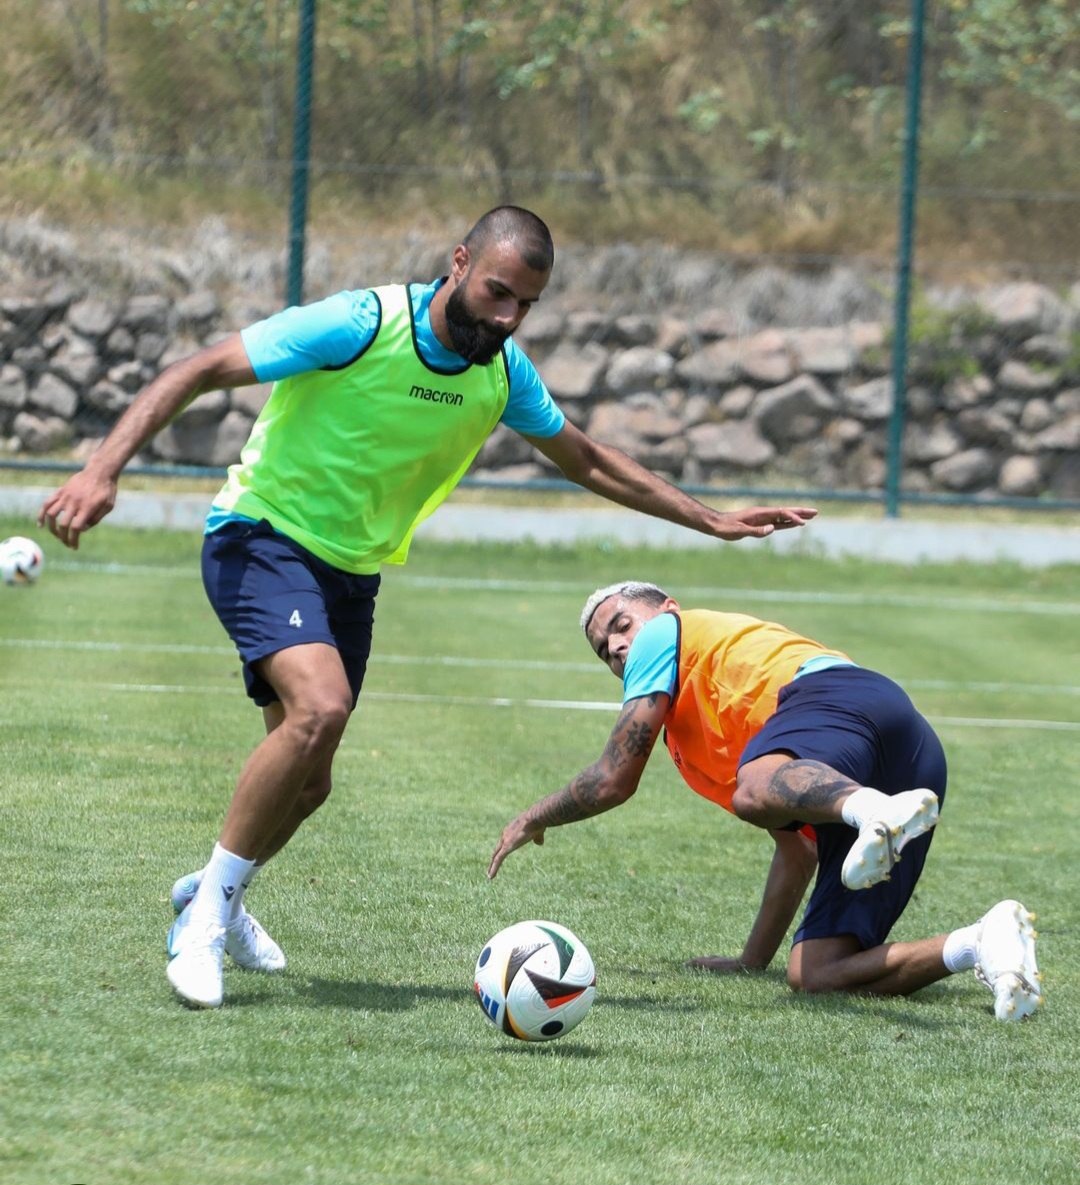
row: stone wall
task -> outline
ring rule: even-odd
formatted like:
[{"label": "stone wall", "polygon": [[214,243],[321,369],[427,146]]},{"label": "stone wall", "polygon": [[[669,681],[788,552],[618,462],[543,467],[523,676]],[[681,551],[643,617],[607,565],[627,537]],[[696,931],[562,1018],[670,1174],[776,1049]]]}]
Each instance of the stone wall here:
[{"label": "stone wall", "polygon": [[[564,291],[531,312],[517,337],[574,423],[680,483],[866,491],[882,488],[892,396],[887,325],[880,319],[821,325],[755,327],[729,307],[704,307],[689,315],[580,310]],[[1032,282],[1004,285],[934,312],[931,328],[913,344],[904,437],[906,491],[1080,498],[1080,286],[1066,299]],[[91,296],[67,279],[0,299],[0,446],[8,455],[84,458],[153,374],[238,325],[210,291],[114,298]],[[153,441],[142,460],[219,467],[234,461],[269,390],[258,387],[202,395]],[[553,475],[542,458],[512,432],[499,427],[478,456],[474,474],[516,480]]]}]

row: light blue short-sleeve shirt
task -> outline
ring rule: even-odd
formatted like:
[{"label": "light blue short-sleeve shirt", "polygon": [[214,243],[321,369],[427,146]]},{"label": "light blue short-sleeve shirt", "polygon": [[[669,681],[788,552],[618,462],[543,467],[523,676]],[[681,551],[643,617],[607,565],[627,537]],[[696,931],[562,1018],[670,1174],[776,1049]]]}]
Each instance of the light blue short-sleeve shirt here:
[{"label": "light blue short-sleeve shirt", "polygon": [[[379,325],[379,304],[371,289],[344,291],[309,305],[289,308],[241,330],[241,338],[251,366],[260,382],[271,382],[309,371],[344,367],[356,359],[372,341]],[[516,432],[543,438],[554,436],[561,430],[566,420],[528,357],[510,339],[505,344],[510,393],[500,421]],[[431,329],[430,310],[431,298],[443,281],[410,286],[418,350],[425,361],[439,370],[462,370],[466,364],[459,355],[443,346]]]},{"label": "light blue short-sleeve shirt", "polygon": [[661,693],[674,697],[678,674],[678,620],[672,613],[662,613],[642,625],[630,648],[624,668],[623,679],[624,689],[623,702],[649,695]]},{"label": "light blue short-sleeve shirt", "polygon": [[[653,694],[664,693],[674,698],[678,679],[678,621],[673,613],[663,613],[643,624],[634,640],[628,653],[623,676],[624,689],[623,702]],[[819,655],[804,662],[792,677],[797,679],[816,672],[839,666],[856,666],[851,660],[834,655]]]}]

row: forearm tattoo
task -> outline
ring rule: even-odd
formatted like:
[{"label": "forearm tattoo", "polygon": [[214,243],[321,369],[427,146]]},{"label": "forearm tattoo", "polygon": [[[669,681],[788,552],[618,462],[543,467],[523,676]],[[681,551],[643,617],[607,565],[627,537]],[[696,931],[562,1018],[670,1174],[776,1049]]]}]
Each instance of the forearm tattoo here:
[{"label": "forearm tattoo", "polygon": [[[655,740],[654,731],[649,724],[634,718],[636,701],[632,701],[622,712],[600,759],[577,775],[567,786],[537,803],[530,813],[530,821],[543,827],[556,826],[588,818],[613,806],[621,799],[609,793],[613,773],[625,765],[629,759],[647,758]],[[647,702],[649,707],[655,706],[656,696],[649,696]]]},{"label": "forearm tattoo", "polygon": [[530,813],[530,821],[543,827],[556,826],[588,818],[595,814],[601,798],[600,791],[604,778],[596,763],[583,771],[565,787],[537,803]]},{"label": "forearm tattoo", "polygon": [[770,778],[769,789],[778,801],[795,811],[809,807],[825,807],[848,794],[859,785],[825,764],[813,760],[795,759],[780,766]]}]

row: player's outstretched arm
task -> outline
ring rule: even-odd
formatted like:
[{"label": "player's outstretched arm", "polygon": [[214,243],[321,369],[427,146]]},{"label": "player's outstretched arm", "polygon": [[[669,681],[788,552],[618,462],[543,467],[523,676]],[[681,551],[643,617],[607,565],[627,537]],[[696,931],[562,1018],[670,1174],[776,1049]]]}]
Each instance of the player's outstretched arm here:
[{"label": "player's outstretched arm", "polygon": [[166,368],[143,390],[119,420],[85,467],[45,500],[38,517],[38,526],[45,526],[68,547],[77,550],[80,535],[101,521],[114,507],[120,473],[129,460],[192,399],[206,391],[248,385],[257,381],[238,333]]},{"label": "player's outstretched arm", "polygon": [[600,758],[580,773],[561,789],[539,800],[506,825],[491,859],[487,875],[493,879],[507,855],[528,843],[543,844],[546,829],[592,817],[624,803],[635,793],[654,744],[661,730],[669,701],[667,695],[643,697],[629,701],[624,707]]},{"label": "player's outstretched arm", "polygon": [[777,952],[793,920],[817,866],[816,848],[801,832],[770,831],[776,845],[766,880],[758,913],[742,952],[738,957],[704,956],[689,960],[687,966],[723,973],[766,969]]},{"label": "player's outstretched arm", "polygon": [[733,541],[749,537],[764,538],[779,530],[802,526],[817,515],[817,509],[805,507],[756,507],[734,512],[722,512],[706,506],[653,473],[619,450],[594,441],[568,422],[555,436],[547,438],[528,436],[529,442],[552,461],[568,479],[616,503],[724,540]]}]

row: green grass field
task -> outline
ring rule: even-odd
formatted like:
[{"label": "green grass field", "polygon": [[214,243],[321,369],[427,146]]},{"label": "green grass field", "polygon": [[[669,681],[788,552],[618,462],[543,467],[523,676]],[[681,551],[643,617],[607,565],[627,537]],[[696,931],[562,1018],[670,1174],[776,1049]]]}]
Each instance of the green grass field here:
[{"label": "green grass field", "polygon": [[[99,528],[74,556],[24,522],[4,521],[0,534],[31,533],[47,545],[47,571],[34,589],[0,588],[0,868],[0,1181],[29,1185],[392,1183],[548,1185],[735,1182],[858,1185],[939,1181],[1073,1183],[1080,1163],[1080,963],[1076,755],[1080,732],[1080,571],[964,566],[900,568],[779,558],[754,543],[691,554],[418,545],[408,568],[386,572],[365,695],[338,757],[335,796],[255,885],[248,903],[289,954],[289,968],[277,978],[227,970],[225,1008],[202,1014],[179,1006],[163,976],[171,880],[206,860],[239,767],[261,734],[261,715],[245,701],[237,661],[200,588],[197,537]],[[612,724],[620,686],[590,654],[575,624],[582,600],[597,585],[630,576],[658,581],[682,600],[774,617],[900,679],[939,728],[952,762],[949,798],[920,889],[894,935],[910,939],[968,923],[1001,897],[1016,896],[1038,912],[1046,1002],[1032,1021],[1006,1026],[993,1020],[990,994],[967,973],[903,999],[795,997],[778,964],[761,976],[716,978],[682,968],[692,954],[737,952],[752,920],[771,848],[767,837],[691,794],[659,751],[636,798],[609,816],[550,832],[546,846],[514,853],[494,883],[483,874],[503,822],[540,794],[557,788],[598,754]],[[473,963],[486,938],[512,920],[546,916],[571,927],[589,946],[599,972],[597,1004],[577,1031],[547,1046],[516,1044],[488,1025],[470,992]]]}]

